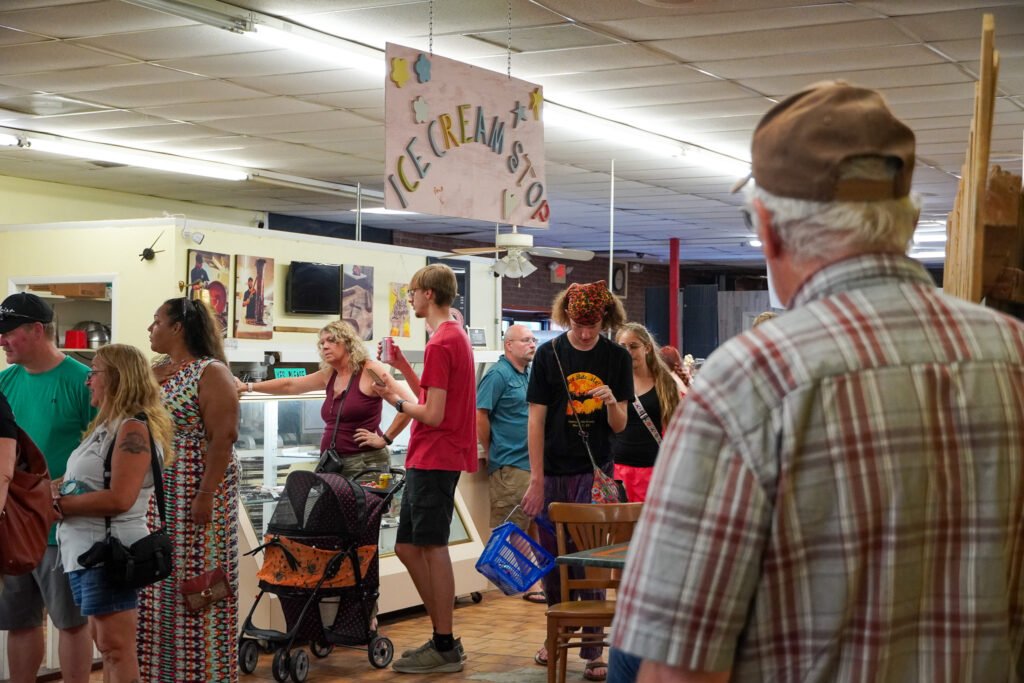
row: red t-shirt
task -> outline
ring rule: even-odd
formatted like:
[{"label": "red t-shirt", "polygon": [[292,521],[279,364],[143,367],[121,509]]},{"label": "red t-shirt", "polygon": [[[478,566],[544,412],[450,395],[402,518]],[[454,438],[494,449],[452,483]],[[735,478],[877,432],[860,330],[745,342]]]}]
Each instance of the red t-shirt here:
[{"label": "red t-shirt", "polygon": [[426,402],[427,389],[431,387],[447,390],[444,417],[438,426],[432,427],[413,420],[406,462],[407,467],[421,469],[476,472],[477,466],[476,399],[474,362],[472,350],[467,333],[455,321],[446,321],[440,325],[426,345],[421,384],[420,404]]}]

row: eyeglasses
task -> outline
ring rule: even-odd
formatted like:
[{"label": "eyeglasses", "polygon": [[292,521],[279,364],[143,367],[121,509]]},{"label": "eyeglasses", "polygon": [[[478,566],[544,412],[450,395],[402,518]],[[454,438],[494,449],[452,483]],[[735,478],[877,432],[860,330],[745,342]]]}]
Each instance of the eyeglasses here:
[{"label": "eyeglasses", "polygon": [[506,341],[511,342],[522,342],[528,344],[526,345],[539,343],[537,339],[532,337],[520,339],[506,339]]},{"label": "eyeglasses", "polygon": [[413,299],[415,292],[419,291],[423,291],[422,290],[421,288],[409,288],[407,296],[409,300]]},{"label": "eyeglasses", "polygon": [[105,372],[102,370],[90,370],[86,376],[86,382],[91,382],[98,373]]}]

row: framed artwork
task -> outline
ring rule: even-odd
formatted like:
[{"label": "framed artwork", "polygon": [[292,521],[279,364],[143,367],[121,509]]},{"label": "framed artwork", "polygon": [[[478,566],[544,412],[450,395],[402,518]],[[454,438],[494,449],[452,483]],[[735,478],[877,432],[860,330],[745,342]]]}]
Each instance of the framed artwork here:
[{"label": "framed artwork", "polygon": [[410,337],[410,314],[408,302],[408,284],[392,282],[389,286],[389,319],[390,325],[389,336],[396,337]]},{"label": "framed artwork", "polygon": [[341,318],[352,325],[362,340],[373,340],[373,268],[369,266],[347,265],[343,268],[343,282],[341,312]]},{"label": "framed artwork", "polygon": [[193,299],[202,300],[211,306],[221,327],[222,336],[226,337],[228,332],[229,295],[231,284],[230,255],[191,249],[188,252],[188,272],[189,296]]},{"label": "framed artwork", "polygon": [[246,339],[271,339],[273,332],[273,306],[275,285],[274,268],[274,259],[265,257],[240,255],[235,256],[235,272],[234,337]]}]

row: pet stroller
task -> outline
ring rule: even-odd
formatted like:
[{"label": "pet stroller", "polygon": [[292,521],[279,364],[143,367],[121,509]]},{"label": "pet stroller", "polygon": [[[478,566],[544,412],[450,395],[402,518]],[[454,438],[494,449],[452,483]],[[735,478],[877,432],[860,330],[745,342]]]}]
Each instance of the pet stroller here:
[{"label": "pet stroller", "polygon": [[[309,643],[311,652],[320,659],[329,655],[336,645],[367,649],[369,661],[375,668],[384,668],[392,661],[394,650],[392,641],[378,634],[373,623],[375,606],[379,595],[378,545],[381,516],[404,483],[404,470],[391,469],[391,483],[385,488],[371,488],[339,474],[298,471],[290,473],[261,545],[250,553],[264,552],[264,563],[257,575],[261,590],[244,622],[239,643],[239,665],[242,673],[253,673],[261,650],[274,653],[272,673],[275,680],[282,683],[290,677],[297,683],[307,680],[309,660],[305,650],[293,646]],[[288,632],[256,628],[251,621],[260,601],[267,592],[279,596]]]}]

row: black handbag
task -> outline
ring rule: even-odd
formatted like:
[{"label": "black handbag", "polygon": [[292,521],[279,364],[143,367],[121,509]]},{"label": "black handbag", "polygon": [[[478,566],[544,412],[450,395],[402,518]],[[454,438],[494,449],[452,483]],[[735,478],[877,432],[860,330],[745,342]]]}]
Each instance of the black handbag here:
[{"label": "black handbag", "polygon": [[[151,465],[161,527],[127,547],[111,533],[111,518],[106,516],[106,538],[97,542],[78,558],[79,565],[88,568],[103,564],[108,582],[120,588],[138,589],[167,578],[173,570],[173,544],[166,531],[165,504],[161,472],[154,440],[150,431]],[[116,437],[104,460],[104,489],[110,489],[112,458]],[[135,417],[147,425],[145,414],[141,413]]]},{"label": "black handbag", "polygon": [[324,450],[321,454],[320,459],[314,471],[317,473],[339,473],[343,468],[343,458],[336,452],[336,438],[338,426],[343,409],[345,401],[354,381],[359,373],[353,372],[346,388],[342,393],[340,402],[333,427],[331,443],[328,449]]}]

